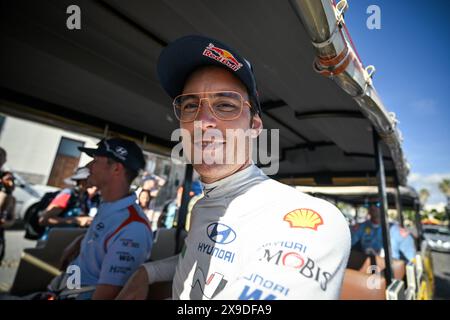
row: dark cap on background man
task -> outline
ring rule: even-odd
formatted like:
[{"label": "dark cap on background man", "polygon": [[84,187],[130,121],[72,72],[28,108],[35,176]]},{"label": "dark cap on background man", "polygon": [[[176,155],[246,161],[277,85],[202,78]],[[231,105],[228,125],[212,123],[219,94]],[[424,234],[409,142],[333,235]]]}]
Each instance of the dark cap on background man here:
[{"label": "dark cap on background man", "polygon": [[73,185],[75,181],[76,182],[83,180],[87,180],[90,174],[89,168],[85,167],[80,167],[75,170],[73,175],[64,179],[64,183],[68,185]]},{"label": "dark cap on background man", "polygon": [[179,38],[163,49],[159,57],[157,65],[157,71],[160,82],[162,86],[170,97],[174,98],[181,94],[188,76],[194,71],[200,67],[209,65],[222,67],[233,73],[246,86],[249,96],[250,102],[256,112],[261,113],[255,78],[251,64],[232,48],[225,44],[217,40],[208,37],[197,35],[190,35]]},{"label": "dark cap on background man", "polygon": [[80,167],[78,168],[77,168],[72,176],[71,176],[67,178],[74,181],[83,180],[87,180],[87,177],[88,179],[90,173],[89,168],[85,167]]},{"label": "dark cap on background man", "polygon": [[145,167],[145,159],[143,153],[141,149],[135,142],[128,140],[120,138],[113,138],[109,139],[102,139],[97,145],[97,149],[93,148],[78,147],[79,150],[87,154],[92,157],[97,156],[102,156],[110,158],[116,161],[122,163],[126,167],[131,170],[138,171]]}]

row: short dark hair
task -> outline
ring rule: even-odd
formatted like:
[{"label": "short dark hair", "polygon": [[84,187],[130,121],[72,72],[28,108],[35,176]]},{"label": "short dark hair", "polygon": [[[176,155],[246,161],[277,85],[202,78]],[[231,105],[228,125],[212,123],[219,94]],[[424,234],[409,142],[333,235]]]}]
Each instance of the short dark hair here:
[{"label": "short dark hair", "polygon": [[258,111],[251,105],[250,110],[250,114],[252,118],[257,115],[258,115]]},{"label": "short dark hair", "polygon": [[138,175],[139,172],[136,170],[131,169],[127,167],[120,162],[110,158],[107,158],[107,163],[111,165],[112,164],[116,163],[120,163],[122,164],[124,168],[126,180],[130,186],[131,184]]},{"label": "short dark hair", "polygon": [[146,193],[148,194],[150,198],[152,198],[151,194],[151,190],[146,189],[142,189],[139,194],[139,198],[142,193]]},{"label": "short dark hair", "polygon": [[11,175],[14,179],[14,174],[10,171],[0,171],[0,179],[4,179],[2,178],[6,176],[7,175]]}]

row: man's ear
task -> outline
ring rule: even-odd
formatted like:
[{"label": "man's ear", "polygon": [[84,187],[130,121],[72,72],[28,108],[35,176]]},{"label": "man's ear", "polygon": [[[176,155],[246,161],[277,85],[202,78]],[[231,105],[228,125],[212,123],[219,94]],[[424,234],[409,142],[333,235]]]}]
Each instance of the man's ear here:
[{"label": "man's ear", "polygon": [[125,166],[120,162],[115,162],[113,166],[113,173],[114,175],[118,175],[121,173],[119,172],[125,171]]},{"label": "man's ear", "polygon": [[257,138],[260,134],[262,132],[263,126],[262,120],[258,114],[257,114],[252,117],[251,128],[251,137],[253,138]]}]

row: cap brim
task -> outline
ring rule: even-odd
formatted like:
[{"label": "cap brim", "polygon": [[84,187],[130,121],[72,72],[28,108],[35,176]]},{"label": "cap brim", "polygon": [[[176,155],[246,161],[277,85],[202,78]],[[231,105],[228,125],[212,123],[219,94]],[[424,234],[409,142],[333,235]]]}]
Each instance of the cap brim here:
[{"label": "cap brim", "polygon": [[96,156],[101,156],[108,157],[112,158],[111,154],[107,152],[103,151],[100,151],[99,149],[80,147],[78,147],[78,150],[85,153],[92,158]]},{"label": "cap brim", "polygon": [[69,179],[74,181],[81,180],[85,180],[89,177],[85,175],[74,175],[70,177],[69,178]]},{"label": "cap brim", "polygon": [[78,147],[78,150],[85,153],[89,156],[92,157],[102,155],[102,154],[98,149],[92,148]]},{"label": "cap brim", "polygon": [[74,186],[76,185],[75,181],[71,180],[70,177],[65,179],[64,178],[64,183],[69,186]]}]

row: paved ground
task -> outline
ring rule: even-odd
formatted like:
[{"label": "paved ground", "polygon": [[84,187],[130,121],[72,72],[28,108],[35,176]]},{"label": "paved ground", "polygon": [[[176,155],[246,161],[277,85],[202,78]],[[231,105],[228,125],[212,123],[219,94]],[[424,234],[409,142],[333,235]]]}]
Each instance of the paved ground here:
[{"label": "paved ground", "polygon": [[[4,260],[0,268],[0,291],[7,291],[12,284],[19,263],[21,251],[25,248],[34,247],[36,242],[24,239],[24,231],[20,230],[6,231],[6,252]],[[433,252],[433,261],[435,273],[435,299],[443,299],[450,300],[450,254]]]},{"label": "paved ground", "polygon": [[450,253],[444,253],[432,252],[433,260],[433,264],[435,279],[435,299],[441,299],[450,300]]},{"label": "paved ground", "polygon": [[0,267],[0,291],[7,291],[13,282],[20,258],[21,253],[24,248],[35,247],[36,241],[31,241],[24,238],[24,230],[7,230],[6,233],[6,251],[4,259]]}]

